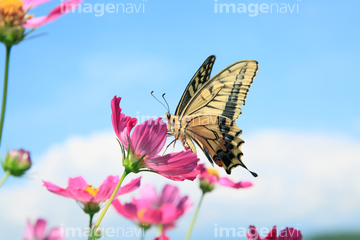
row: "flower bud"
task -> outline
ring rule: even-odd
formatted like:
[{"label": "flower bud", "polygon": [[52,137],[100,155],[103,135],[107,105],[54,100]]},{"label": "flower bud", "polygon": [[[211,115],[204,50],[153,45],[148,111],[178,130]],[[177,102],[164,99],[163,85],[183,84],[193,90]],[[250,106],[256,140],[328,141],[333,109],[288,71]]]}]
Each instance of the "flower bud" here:
[{"label": "flower bud", "polygon": [[99,227],[100,228],[97,228],[93,235],[93,238],[98,239],[102,238],[103,234],[103,229]]},{"label": "flower bud", "polygon": [[21,149],[17,150],[10,150],[6,155],[4,161],[2,161],[2,164],[4,171],[9,171],[11,175],[16,176],[20,176],[24,174],[31,166],[30,152]]},{"label": "flower bud", "polygon": [[203,192],[204,193],[210,192],[214,189],[215,185],[211,183],[209,179],[202,179],[204,180],[200,180],[200,188]]}]

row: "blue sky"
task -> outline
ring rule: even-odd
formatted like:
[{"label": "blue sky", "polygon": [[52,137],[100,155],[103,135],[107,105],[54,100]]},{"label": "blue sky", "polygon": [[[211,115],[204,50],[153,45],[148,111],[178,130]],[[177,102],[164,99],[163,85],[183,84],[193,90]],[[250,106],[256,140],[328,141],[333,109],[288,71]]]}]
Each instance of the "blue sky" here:
[{"label": "blue sky", "polygon": [[[96,134],[111,133],[110,101],[115,94],[124,98],[121,105],[128,116],[163,116],[165,109],[150,96],[152,89],[159,96],[164,92],[173,112],[185,87],[196,70],[208,56],[214,54],[217,58],[213,71],[214,74],[237,60],[252,59],[259,61],[260,67],[243,109],[243,114],[237,122],[250,149],[247,162],[251,166],[251,149],[263,150],[255,146],[262,139],[256,138],[270,131],[275,136],[290,136],[292,144],[286,157],[297,159],[299,155],[336,150],[339,154],[334,163],[325,161],[319,170],[327,173],[327,169],[336,168],[348,183],[354,181],[345,172],[346,158],[351,162],[358,156],[356,150],[360,145],[360,114],[357,110],[360,103],[358,93],[360,86],[359,10],[360,2],[354,1],[270,1],[279,4],[298,4],[299,13],[260,13],[253,18],[247,13],[214,13],[214,3],[270,4],[269,1],[175,1],[168,2],[151,0],[107,1],[97,1],[91,0],[84,3],[97,4],[119,3],[144,4],[144,13],[105,13],[100,17],[94,13],[72,13],[36,30],[33,35],[45,33],[12,48],[7,111],[1,150],[4,155],[7,149],[22,147],[31,150],[33,159],[37,166],[44,164],[45,158],[51,149],[63,146],[75,137],[93,139]],[[311,221],[311,214],[300,218],[306,233],[329,229],[331,225],[317,225]],[[359,220],[358,207],[353,209],[353,214],[337,220],[339,226],[351,225],[352,220]],[[37,16],[45,14],[60,2],[53,1],[31,11]],[[334,146],[320,146],[309,151],[305,148],[315,139],[321,139]],[[10,179],[0,192],[21,184],[20,180]],[[267,159],[260,160],[252,166],[268,166],[269,171],[275,171]],[[296,217],[279,219],[280,223],[297,223]],[[58,175],[65,180],[77,173],[69,171]],[[298,149],[295,145],[298,134],[305,145]],[[277,141],[270,138],[268,144],[287,143],[287,138]],[[238,170],[238,180],[248,177],[245,172]],[[281,174],[280,182],[292,182]],[[260,223],[268,226],[272,224],[270,219]],[[326,180],[313,176],[321,183],[326,185]],[[12,228],[22,228],[15,221]],[[201,227],[206,233],[208,224]],[[37,216],[24,216],[24,220]],[[274,149],[283,149],[278,144]],[[359,200],[360,193],[353,197]],[[310,167],[313,162],[305,161]],[[283,154],[278,159],[286,159]],[[3,47],[0,54],[5,55]],[[56,225],[56,218],[51,222]],[[0,66],[4,64],[1,57]]]}]

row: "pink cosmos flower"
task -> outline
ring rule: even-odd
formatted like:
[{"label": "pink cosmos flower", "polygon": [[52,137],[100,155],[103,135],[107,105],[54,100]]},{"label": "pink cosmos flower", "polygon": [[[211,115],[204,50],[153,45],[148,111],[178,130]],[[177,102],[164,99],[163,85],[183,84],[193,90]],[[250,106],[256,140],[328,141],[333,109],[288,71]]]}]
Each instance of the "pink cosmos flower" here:
[{"label": "pink cosmos flower", "polygon": [[[64,2],[63,2],[52,10],[47,16],[42,16],[34,18],[30,18],[25,21],[22,25],[23,27],[28,28],[34,28],[54,20],[61,16],[62,15],[69,12],[77,7],[81,2],[81,0],[68,0]],[[23,6],[24,12],[28,11],[31,8],[33,8],[46,2],[51,1],[49,0],[24,0],[23,2]]]},{"label": "pink cosmos flower", "polygon": [[275,225],[265,238],[260,238],[260,237],[257,230],[254,226],[250,226],[249,228],[249,232],[247,234],[247,238],[250,240],[300,240],[302,239],[302,235],[300,231],[293,228],[286,228],[280,232],[279,236],[277,236],[277,230]]},{"label": "pink cosmos flower", "polygon": [[[199,160],[196,155],[190,151],[183,151],[175,153],[167,154],[163,156],[158,155],[165,143],[167,135],[167,127],[160,117],[156,120],[150,119],[135,127],[138,119],[127,116],[121,112],[122,110],[119,106],[121,98],[115,96],[111,102],[112,113],[111,118],[114,130],[120,142],[123,146],[125,150],[129,150],[127,158],[123,160],[123,164],[129,172],[139,172],[140,169],[145,168],[149,169],[161,175],[173,180],[181,181],[186,179],[191,180],[195,179],[199,172],[196,167]],[[134,127],[134,130],[130,136],[130,133]]]},{"label": "pink cosmos flower", "polygon": [[63,2],[52,10],[47,16],[43,16],[34,18],[32,14],[27,14],[29,10],[51,0],[1,0],[0,5],[0,20],[2,27],[12,27],[21,26],[25,28],[34,28],[54,20],[64,14],[69,12],[77,7],[81,2],[81,0],[68,0]]},{"label": "pink cosmos flower", "polygon": [[[81,1],[82,0],[68,0],[62,3],[51,11],[47,16],[43,16],[34,18],[32,14],[28,14],[29,10],[51,0],[0,0],[0,42],[3,42],[8,48],[19,43],[24,40],[27,35],[34,29],[44,24],[54,20],[66,13],[76,8]],[[26,28],[32,28],[30,31],[26,32]]]},{"label": "pink cosmos flower", "polygon": [[177,187],[167,184],[163,189],[161,195],[158,196],[153,186],[149,185],[143,186],[140,191],[140,198],[136,199],[134,197],[130,203],[123,204],[116,198],[112,203],[116,210],[122,215],[136,222],[141,226],[147,228],[154,224],[156,225],[160,224],[164,226],[163,229],[164,231],[174,226],[174,222],[181,216],[191,208],[191,200],[186,196],[181,196]]},{"label": "pink cosmos flower", "polygon": [[155,238],[154,240],[170,240],[170,238],[164,233],[166,232],[162,232],[161,236]]},{"label": "pink cosmos flower", "polygon": [[61,229],[59,228],[53,228],[46,236],[45,231],[46,225],[46,221],[42,219],[38,219],[34,225],[32,225],[28,220],[26,231],[24,236],[24,240],[62,240],[63,238],[63,233]]},{"label": "pink cosmos flower", "polygon": [[[64,189],[50,182],[43,181],[45,187],[50,191],[58,195],[74,199],[79,202],[83,203],[85,212],[90,214],[94,214],[100,210],[99,205],[102,202],[108,200],[111,196],[115,188],[119,181],[119,176],[108,176],[99,188],[95,188],[90,184],[85,181],[83,177],[79,176],[74,178],[69,178],[68,183],[68,187]],[[141,177],[134,179],[126,185],[120,188],[116,195],[117,196],[131,192],[139,188],[140,184]]]},{"label": "pink cosmos flower", "polygon": [[220,177],[218,172],[216,169],[212,168],[205,168],[205,164],[201,164],[197,167],[200,171],[200,172],[199,176],[201,189],[205,192],[209,192],[213,190],[214,189],[214,185],[216,184],[237,189],[242,188],[247,188],[253,186],[252,182],[248,181],[233,182],[232,180],[227,177]]}]

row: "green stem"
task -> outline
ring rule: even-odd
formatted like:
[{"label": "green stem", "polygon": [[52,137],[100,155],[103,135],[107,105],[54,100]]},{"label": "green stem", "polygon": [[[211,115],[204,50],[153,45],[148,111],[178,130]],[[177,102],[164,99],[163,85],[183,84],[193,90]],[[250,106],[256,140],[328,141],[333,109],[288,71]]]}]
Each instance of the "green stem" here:
[{"label": "green stem", "polygon": [[125,171],[124,172],[119,181],[110,198],[104,208],[100,216],[95,224],[95,225],[90,233],[88,240],[91,240],[95,238],[93,237],[96,231],[100,224],[108,209],[116,195],[124,179],[129,173],[130,172]]},{"label": "green stem", "polygon": [[199,212],[199,210],[201,206],[205,193],[203,192],[199,202],[197,208],[195,212],[190,226],[186,236],[185,239],[185,240],[189,240],[190,237],[194,226]]},{"label": "green stem", "polygon": [[160,237],[162,234],[163,229],[163,225],[161,224],[158,225],[157,233],[157,237]]},{"label": "green stem", "polygon": [[0,181],[0,187],[1,187],[3,183],[4,183],[10,174],[10,171],[6,171],[5,174]]},{"label": "green stem", "polygon": [[89,223],[89,228],[91,231],[93,219],[94,214],[89,214],[90,218]]},{"label": "green stem", "polygon": [[146,229],[142,228],[142,232],[141,235],[140,240],[144,240]]},{"label": "green stem", "polygon": [[1,146],[1,142],[3,129],[5,114],[6,103],[7,95],[8,77],[9,67],[9,63],[11,46],[6,46],[6,56],[5,63],[4,80],[3,93],[2,104],[0,122],[0,144]]}]

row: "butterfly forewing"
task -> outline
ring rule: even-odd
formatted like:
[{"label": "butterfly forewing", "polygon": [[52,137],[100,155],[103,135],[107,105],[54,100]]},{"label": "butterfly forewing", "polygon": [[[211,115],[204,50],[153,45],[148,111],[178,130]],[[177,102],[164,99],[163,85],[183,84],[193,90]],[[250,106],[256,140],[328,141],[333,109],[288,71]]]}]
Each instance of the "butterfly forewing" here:
[{"label": "butterfly forewing", "polygon": [[215,60],[215,56],[212,55],[207,58],[194,75],[187,86],[183,94],[175,112],[175,115],[179,116],[183,111],[184,109],[187,104],[198,90],[199,89],[209,80],[213,65]]},{"label": "butterfly forewing", "polygon": [[256,75],[258,68],[258,62],[251,60],[243,60],[235,63],[226,68],[213,77],[202,86],[194,95],[188,103],[181,116],[193,115],[209,114],[223,116],[233,120],[235,120],[241,115],[241,105],[245,104],[245,100],[250,87]]}]

